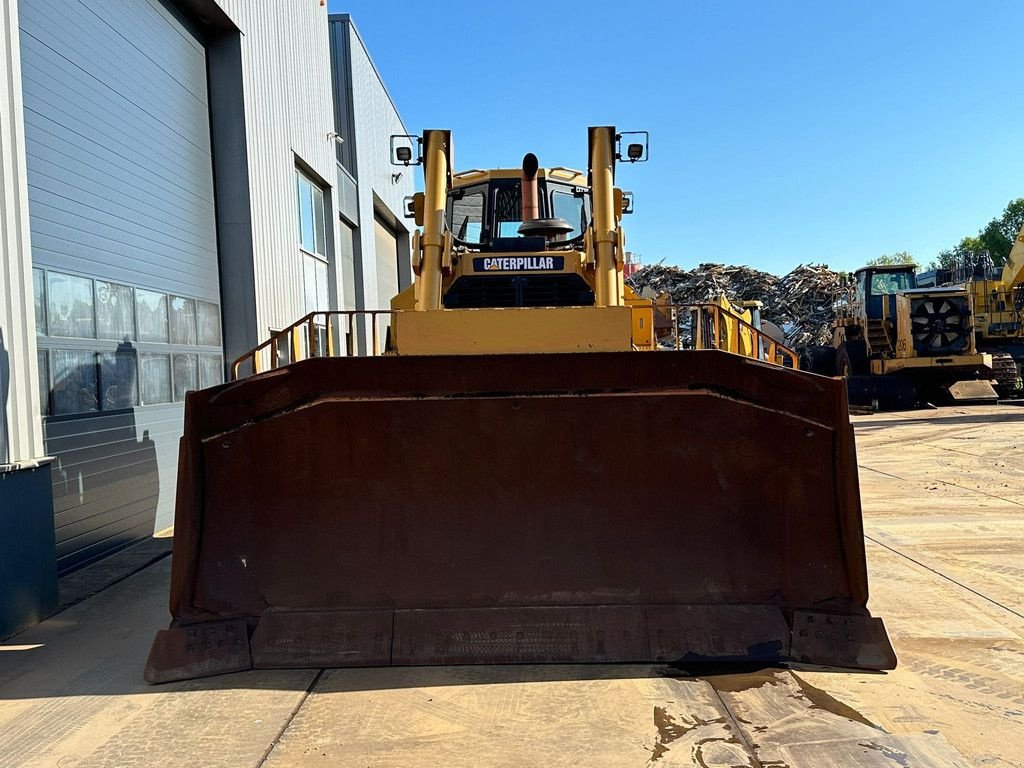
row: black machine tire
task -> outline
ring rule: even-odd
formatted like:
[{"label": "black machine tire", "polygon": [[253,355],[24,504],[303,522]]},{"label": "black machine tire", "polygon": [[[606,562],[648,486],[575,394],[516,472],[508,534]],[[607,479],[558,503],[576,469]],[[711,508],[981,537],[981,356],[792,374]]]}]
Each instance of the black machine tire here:
[{"label": "black machine tire", "polygon": [[867,350],[867,345],[865,339],[848,339],[840,345],[835,357],[835,371],[836,375],[844,377],[868,375],[870,371]]},{"label": "black machine tire", "polygon": [[802,370],[822,375],[831,376],[835,374],[836,368],[836,350],[833,346],[812,345],[805,348],[801,356],[800,365]]}]

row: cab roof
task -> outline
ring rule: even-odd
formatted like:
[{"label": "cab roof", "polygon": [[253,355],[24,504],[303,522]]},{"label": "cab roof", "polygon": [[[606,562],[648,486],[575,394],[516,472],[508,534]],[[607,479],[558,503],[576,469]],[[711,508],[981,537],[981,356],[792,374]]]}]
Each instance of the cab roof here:
[{"label": "cab roof", "polygon": [[[491,169],[487,170],[471,169],[453,174],[452,181],[453,187],[458,188],[472,184],[476,184],[495,179],[521,178],[522,173],[521,169],[514,168],[510,169]],[[587,175],[579,170],[561,167],[552,168],[540,168],[537,173],[538,179],[546,179],[579,186],[587,186]]]},{"label": "cab roof", "polygon": [[855,274],[868,271],[881,272],[904,272],[908,271],[916,273],[918,267],[913,264],[900,264],[896,265],[872,265],[862,267],[856,270]]}]

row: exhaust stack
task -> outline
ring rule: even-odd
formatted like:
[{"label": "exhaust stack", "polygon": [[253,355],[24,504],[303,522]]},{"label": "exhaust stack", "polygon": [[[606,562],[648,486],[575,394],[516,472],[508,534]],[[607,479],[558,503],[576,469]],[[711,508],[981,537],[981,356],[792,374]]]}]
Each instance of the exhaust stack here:
[{"label": "exhaust stack", "polygon": [[539,219],[537,174],[539,166],[538,159],[534,153],[528,153],[523,157],[521,184],[521,219],[523,223]]}]

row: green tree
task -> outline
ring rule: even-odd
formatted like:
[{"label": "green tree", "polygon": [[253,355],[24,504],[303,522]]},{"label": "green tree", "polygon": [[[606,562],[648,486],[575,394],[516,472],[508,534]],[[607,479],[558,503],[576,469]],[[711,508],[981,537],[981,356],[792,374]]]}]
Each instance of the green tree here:
[{"label": "green tree", "polygon": [[909,264],[918,267],[918,262],[913,255],[906,251],[899,251],[891,254],[884,254],[873,259],[868,260],[867,266],[902,265]]},{"label": "green tree", "polygon": [[956,261],[964,258],[967,254],[985,250],[986,247],[980,236],[966,236],[957,245],[952,248],[941,251],[938,256],[938,266],[947,269],[953,267]]},{"label": "green tree", "polygon": [[1001,216],[990,221],[979,235],[997,266],[1003,264],[1008,256],[1013,243],[1024,224],[1024,198],[1018,198],[1007,205]]},{"label": "green tree", "polygon": [[948,269],[959,259],[970,253],[976,253],[980,251],[988,251],[995,265],[1000,267],[1008,256],[1014,241],[1024,224],[1024,198],[1018,198],[1009,202],[1000,216],[993,219],[980,230],[977,236],[964,237],[957,246],[941,251],[936,261],[932,261],[932,266],[940,266]]}]

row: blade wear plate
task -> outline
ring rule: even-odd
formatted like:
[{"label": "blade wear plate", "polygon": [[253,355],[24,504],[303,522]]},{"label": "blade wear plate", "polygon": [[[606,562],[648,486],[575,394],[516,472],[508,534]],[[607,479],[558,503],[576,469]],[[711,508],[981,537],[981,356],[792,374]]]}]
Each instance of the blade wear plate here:
[{"label": "blade wear plate", "polygon": [[[866,617],[867,584],[854,450],[843,382],[759,363],[721,352],[597,353],[313,360],[188,397],[172,579],[172,614],[183,625],[243,616],[258,626],[253,641],[257,666],[435,663],[506,661],[638,661],[659,658],[785,659],[790,655],[787,618],[795,608]],[[322,613],[320,630],[307,632],[292,611]],[[385,631],[394,611],[394,635]]]}]

